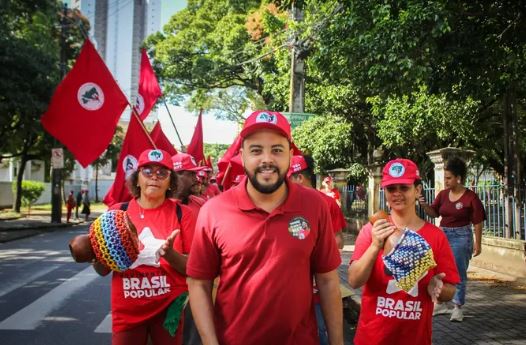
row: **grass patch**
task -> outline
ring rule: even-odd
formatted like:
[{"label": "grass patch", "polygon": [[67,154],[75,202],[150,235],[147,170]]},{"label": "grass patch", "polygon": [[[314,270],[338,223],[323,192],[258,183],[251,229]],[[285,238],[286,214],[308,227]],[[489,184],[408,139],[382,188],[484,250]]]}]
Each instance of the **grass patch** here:
[{"label": "grass patch", "polygon": [[0,210],[0,220],[15,219],[22,217],[23,216],[19,213],[15,212],[11,209],[3,209],[5,210]]}]

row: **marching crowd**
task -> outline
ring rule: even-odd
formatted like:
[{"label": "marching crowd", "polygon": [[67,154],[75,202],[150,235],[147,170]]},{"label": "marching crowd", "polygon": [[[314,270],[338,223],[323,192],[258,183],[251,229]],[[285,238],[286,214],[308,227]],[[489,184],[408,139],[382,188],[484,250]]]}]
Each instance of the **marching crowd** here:
[{"label": "marching crowd", "polygon": [[[162,150],[146,150],[139,156],[137,169],[126,181],[133,197],[129,202],[112,205],[109,209],[126,211],[138,234],[140,253],[129,269],[117,273],[94,259],[93,267],[101,275],[111,274],[112,344],[238,344],[242,345],[299,344],[343,344],[343,321],[340,282],[337,270],[341,263],[342,233],[347,223],[340,208],[340,196],[330,177],[323,179],[323,190],[316,190],[314,163],[310,156],[299,154],[293,143],[290,125],[282,113],[258,110],[247,118],[234,148],[242,173],[225,173],[222,178],[229,178],[232,187],[221,192],[209,168],[198,166],[192,156],[183,152],[172,156]],[[466,172],[462,161],[456,159],[446,169],[446,189],[430,205],[421,195],[422,187],[418,167],[411,160],[399,158],[389,161],[383,169],[382,185],[390,211],[388,216],[365,225],[358,236],[348,272],[348,281],[354,288],[363,287],[361,313],[354,342],[358,344],[431,344],[433,314],[452,312],[452,321],[462,321],[467,266],[472,255],[480,254],[481,225],[485,215],[477,195],[462,185]],[[415,202],[419,202],[429,215],[443,217],[440,228],[421,219],[415,211]],[[454,309],[448,308],[446,303],[453,299]],[[472,224],[476,235],[473,243]]]}]

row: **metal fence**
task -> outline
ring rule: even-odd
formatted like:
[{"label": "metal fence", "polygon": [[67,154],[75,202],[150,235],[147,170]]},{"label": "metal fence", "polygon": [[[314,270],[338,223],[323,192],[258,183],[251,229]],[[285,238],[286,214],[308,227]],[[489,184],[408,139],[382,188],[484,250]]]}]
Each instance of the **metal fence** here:
[{"label": "metal fence", "polygon": [[[521,240],[526,240],[526,203],[519,204],[515,197],[506,197],[504,191],[504,187],[496,182],[491,184],[486,184],[470,187],[479,197],[484,207],[486,214],[486,219],[483,225],[484,235],[505,238]],[[423,192],[429,204],[434,200],[435,190],[424,182]],[[420,217],[434,224],[436,219],[427,216],[421,207],[417,203],[416,210]],[[385,202],[384,193],[383,189],[380,189],[380,208],[386,210],[388,208]],[[525,194],[523,190],[521,200],[525,200]]]},{"label": "metal fence", "polygon": [[366,217],[368,209],[368,194],[366,189],[362,186],[357,186],[351,185],[349,186],[345,186],[340,189],[341,199],[341,204],[342,210],[345,216],[350,217],[357,217],[362,216]]}]

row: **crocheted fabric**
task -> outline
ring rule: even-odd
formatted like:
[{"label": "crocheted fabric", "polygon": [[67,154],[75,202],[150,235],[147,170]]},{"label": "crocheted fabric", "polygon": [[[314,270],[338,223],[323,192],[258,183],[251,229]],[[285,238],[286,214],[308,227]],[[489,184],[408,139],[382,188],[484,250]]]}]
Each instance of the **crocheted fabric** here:
[{"label": "crocheted fabric", "polygon": [[112,210],[104,213],[95,220],[91,225],[89,231],[89,236],[92,248],[98,261],[110,269],[114,271],[120,272],[128,269],[137,258],[139,253],[139,246],[136,232],[133,230],[125,210]]},{"label": "crocheted fabric", "polygon": [[384,266],[392,273],[398,287],[407,292],[425,275],[428,270],[436,266],[432,249],[425,239],[417,233],[409,229],[405,229],[401,237],[392,251],[383,257]]}]

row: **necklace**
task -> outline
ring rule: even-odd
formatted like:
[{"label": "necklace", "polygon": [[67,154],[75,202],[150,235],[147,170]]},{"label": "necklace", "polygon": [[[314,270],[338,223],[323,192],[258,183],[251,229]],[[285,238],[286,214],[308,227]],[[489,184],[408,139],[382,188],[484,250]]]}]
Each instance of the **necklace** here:
[{"label": "necklace", "polygon": [[140,219],[144,219],[145,215],[144,217],[144,210],[141,206],[139,201],[137,201],[137,204],[139,207],[140,216],[139,214]]}]

